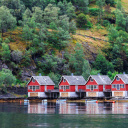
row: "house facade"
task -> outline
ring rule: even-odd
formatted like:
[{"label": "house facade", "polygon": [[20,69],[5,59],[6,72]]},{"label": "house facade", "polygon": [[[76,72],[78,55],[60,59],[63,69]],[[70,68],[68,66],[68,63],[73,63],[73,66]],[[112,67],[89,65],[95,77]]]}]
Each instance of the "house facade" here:
[{"label": "house facade", "polygon": [[112,86],[112,97],[127,97],[128,95],[128,74],[117,74],[111,84]]},{"label": "house facade", "polygon": [[86,84],[86,97],[104,97],[104,95],[105,97],[104,92],[109,91],[111,91],[111,82],[110,78],[106,75],[91,75],[88,79],[87,83]]},{"label": "house facade", "polygon": [[63,76],[62,75],[61,80],[59,84],[59,89],[60,97],[66,98],[67,97],[73,98],[74,97],[83,97],[81,96],[85,95],[85,84],[86,82],[84,78],[82,77],[84,76]]},{"label": "house facade", "polygon": [[48,97],[48,92],[52,92],[50,91],[54,90],[54,85],[55,85],[53,81],[51,80],[49,76],[32,76],[30,80],[27,85],[28,89],[28,97],[44,97],[44,98]]}]

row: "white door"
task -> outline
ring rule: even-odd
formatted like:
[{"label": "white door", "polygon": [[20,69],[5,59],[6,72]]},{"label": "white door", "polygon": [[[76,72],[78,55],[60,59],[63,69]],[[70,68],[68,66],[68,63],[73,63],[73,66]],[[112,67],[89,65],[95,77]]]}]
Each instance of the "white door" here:
[{"label": "white door", "polygon": [[105,91],[105,85],[103,85],[103,91]]},{"label": "white door", "polygon": [[76,85],[75,88],[76,91],[78,91],[78,85]]},{"label": "white door", "polygon": [[47,86],[45,84],[45,91],[47,91]]}]

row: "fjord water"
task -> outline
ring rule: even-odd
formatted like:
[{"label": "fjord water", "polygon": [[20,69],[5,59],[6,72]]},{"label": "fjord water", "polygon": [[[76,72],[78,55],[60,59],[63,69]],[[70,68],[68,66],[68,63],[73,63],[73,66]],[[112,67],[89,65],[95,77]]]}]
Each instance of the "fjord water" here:
[{"label": "fjord water", "polygon": [[79,128],[79,127],[83,128],[87,127],[92,128],[101,128],[99,127],[107,128],[122,127],[120,128],[128,127],[128,103],[57,103],[59,104],[53,103],[20,103],[0,103],[0,128],[30,128],[28,127],[35,128],[41,127],[46,128]]}]

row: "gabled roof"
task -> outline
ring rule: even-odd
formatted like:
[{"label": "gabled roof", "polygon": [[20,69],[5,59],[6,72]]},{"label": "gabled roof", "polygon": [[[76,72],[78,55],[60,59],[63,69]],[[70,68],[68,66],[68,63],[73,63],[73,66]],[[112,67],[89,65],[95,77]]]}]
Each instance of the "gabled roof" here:
[{"label": "gabled roof", "polygon": [[[55,84],[51,79],[49,76],[32,76],[31,79],[33,78],[41,85],[55,85]],[[31,80],[30,79],[30,81],[31,81]]]},{"label": "gabled roof", "polygon": [[97,84],[102,85],[106,85],[111,84],[111,79],[106,75],[92,75],[88,78],[92,77],[97,83]]},{"label": "gabled roof", "polygon": [[126,84],[128,84],[128,74],[117,74],[114,79],[113,82],[117,76]]},{"label": "gabled roof", "polygon": [[64,75],[64,76],[61,77],[65,79],[66,79],[70,85],[85,85],[86,82],[84,78],[82,77],[84,76],[68,76]]}]

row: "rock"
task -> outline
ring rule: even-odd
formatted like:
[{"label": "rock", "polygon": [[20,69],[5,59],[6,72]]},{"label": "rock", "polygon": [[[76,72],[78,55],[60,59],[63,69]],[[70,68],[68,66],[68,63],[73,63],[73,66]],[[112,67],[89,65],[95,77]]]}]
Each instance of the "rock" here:
[{"label": "rock", "polygon": [[24,81],[28,81],[29,80],[31,76],[35,76],[35,73],[30,69],[24,68],[22,71],[21,75],[21,79]]}]

